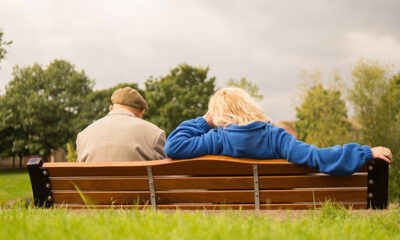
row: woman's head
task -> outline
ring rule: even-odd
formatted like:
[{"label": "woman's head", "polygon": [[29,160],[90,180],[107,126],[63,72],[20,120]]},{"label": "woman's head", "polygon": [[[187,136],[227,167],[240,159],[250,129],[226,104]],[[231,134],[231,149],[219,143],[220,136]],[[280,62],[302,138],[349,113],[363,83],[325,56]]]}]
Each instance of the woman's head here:
[{"label": "woman's head", "polygon": [[214,125],[218,127],[226,127],[233,124],[244,125],[254,121],[262,121],[266,122],[270,120],[269,118],[265,116],[263,111],[254,101],[247,92],[239,88],[229,87],[231,88],[225,88],[218,91],[211,97],[208,107],[208,111],[212,118]]}]

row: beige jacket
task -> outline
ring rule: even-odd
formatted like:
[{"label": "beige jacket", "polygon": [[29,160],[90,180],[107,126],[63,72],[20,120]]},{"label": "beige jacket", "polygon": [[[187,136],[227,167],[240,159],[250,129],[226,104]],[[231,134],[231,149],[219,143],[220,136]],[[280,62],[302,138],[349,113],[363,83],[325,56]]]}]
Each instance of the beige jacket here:
[{"label": "beige jacket", "polygon": [[135,161],[154,160],[166,158],[164,151],[164,147],[166,138],[165,132],[153,124],[137,117],[129,111],[124,109],[115,109],[104,117],[94,122],[78,134],[76,142],[78,158],[77,162],[94,162],[127,161]]}]

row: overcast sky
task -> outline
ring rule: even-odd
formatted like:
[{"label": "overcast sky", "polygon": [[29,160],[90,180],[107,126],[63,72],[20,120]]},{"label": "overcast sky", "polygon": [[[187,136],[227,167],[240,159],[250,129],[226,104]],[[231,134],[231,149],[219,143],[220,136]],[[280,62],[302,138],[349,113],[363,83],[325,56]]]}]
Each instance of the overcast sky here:
[{"label": "overcast sky", "polygon": [[155,76],[166,75],[171,69],[184,62],[195,66],[210,67],[209,76],[216,76],[218,87],[223,87],[229,78],[239,79],[244,77],[258,85],[265,98],[259,103],[273,120],[295,120],[293,97],[300,81],[300,71],[318,69],[327,76],[332,69],[339,69],[347,82],[350,78],[350,70],[361,57],[392,64],[394,73],[400,72],[400,1],[369,1],[365,0],[355,1],[223,1],[219,0],[199,1],[176,0],[160,1],[147,0],[143,1],[125,0],[104,1],[74,0],[0,0],[0,27],[4,31],[6,40],[14,41],[6,58],[0,64],[0,93],[4,93],[4,88],[11,79],[12,66],[28,66],[36,62],[45,66],[54,59],[67,59],[79,69],[83,69],[89,77],[96,80],[96,89],[108,88],[122,82],[135,82],[142,84],[151,75]]}]

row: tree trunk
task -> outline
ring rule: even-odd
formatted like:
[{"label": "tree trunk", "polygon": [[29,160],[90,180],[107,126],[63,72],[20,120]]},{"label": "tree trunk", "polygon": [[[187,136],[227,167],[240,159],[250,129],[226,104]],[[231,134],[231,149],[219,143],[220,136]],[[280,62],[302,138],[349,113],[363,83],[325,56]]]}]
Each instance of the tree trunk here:
[{"label": "tree trunk", "polygon": [[22,168],[22,162],[23,156],[21,155],[19,155],[19,168]]},{"label": "tree trunk", "polygon": [[46,149],[42,157],[43,162],[49,162],[49,156],[51,156],[51,150],[50,149]]},{"label": "tree trunk", "polygon": [[15,153],[12,157],[12,167],[14,170],[15,166]]}]

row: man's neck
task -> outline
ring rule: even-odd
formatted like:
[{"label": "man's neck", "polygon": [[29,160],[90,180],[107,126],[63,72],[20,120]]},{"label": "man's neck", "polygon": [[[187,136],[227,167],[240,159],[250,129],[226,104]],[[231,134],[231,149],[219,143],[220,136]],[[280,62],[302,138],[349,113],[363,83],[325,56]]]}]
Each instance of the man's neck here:
[{"label": "man's neck", "polygon": [[142,118],[142,113],[141,113],[142,111],[138,109],[125,105],[118,104],[114,104],[112,110],[116,110],[121,109],[127,110],[133,114],[137,117]]}]

